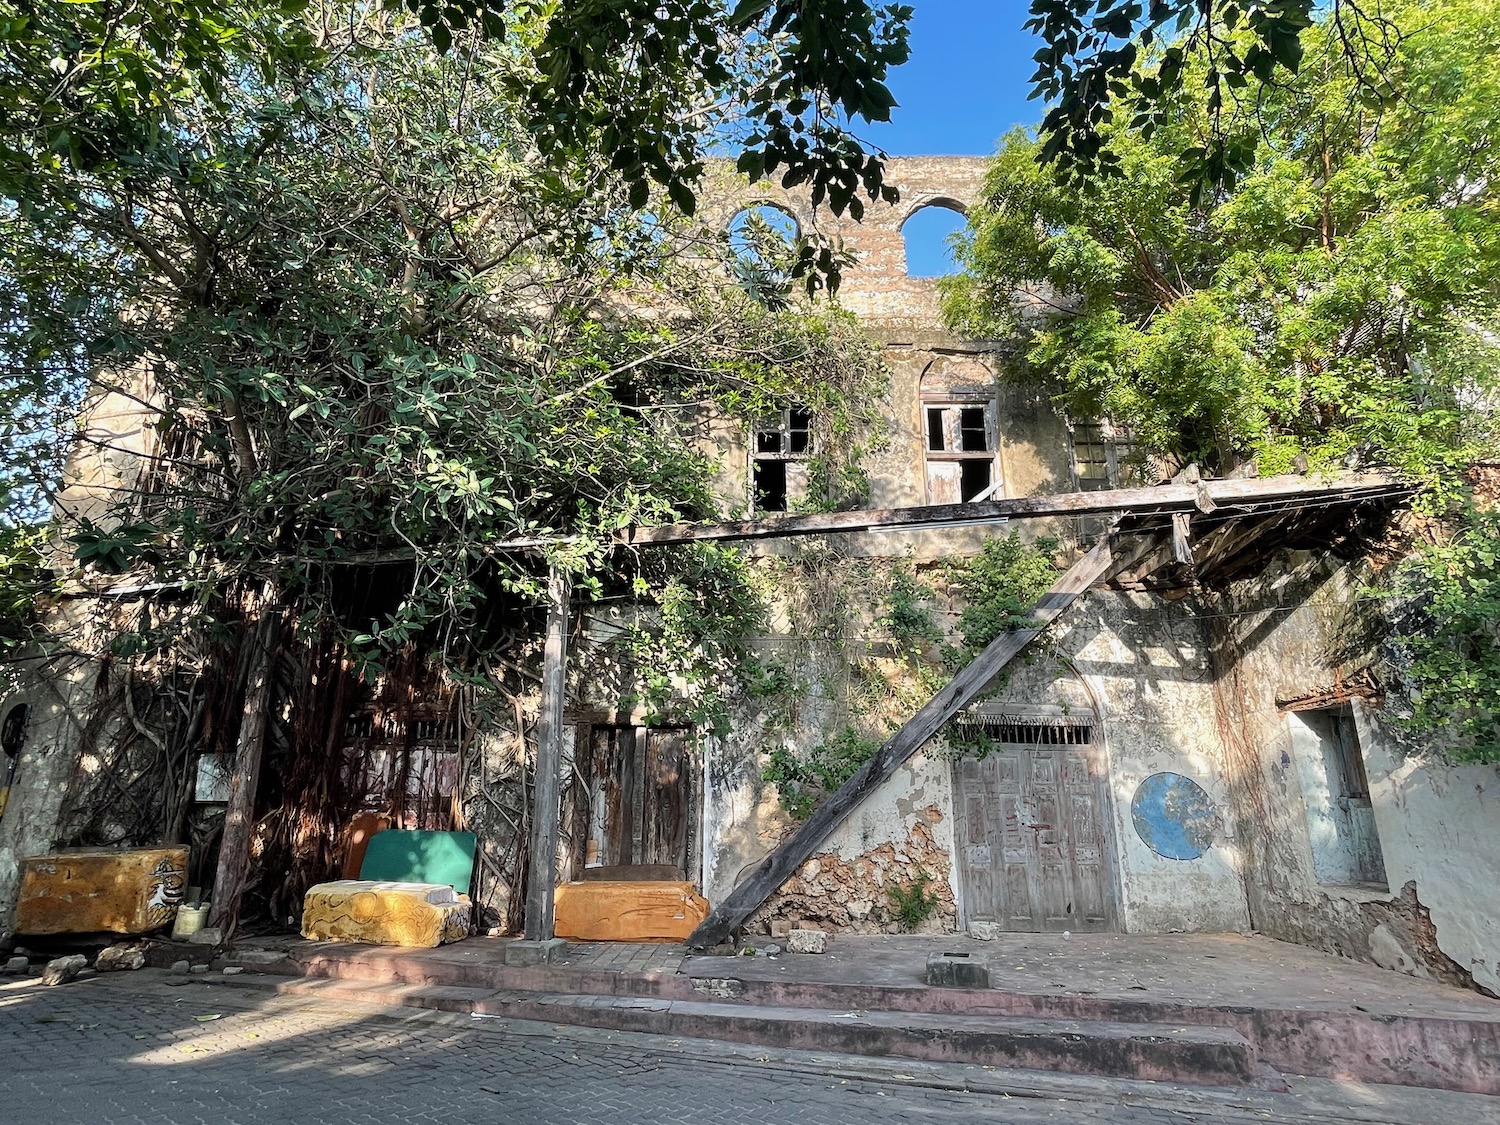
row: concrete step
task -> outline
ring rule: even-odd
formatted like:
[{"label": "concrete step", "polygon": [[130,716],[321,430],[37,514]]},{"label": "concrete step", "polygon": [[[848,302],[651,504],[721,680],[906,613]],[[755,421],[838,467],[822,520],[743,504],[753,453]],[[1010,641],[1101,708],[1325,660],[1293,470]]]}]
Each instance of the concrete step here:
[{"label": "concrete step", "polygon": [[1236,1031],[1204,1026],[942,1015],[883,1011],[851,1011],[759,1005],[730,1000],[683,1000],[337,979],[288,979],[249,973],[222,979],[236,986],[270,988],[282,994],[469,1013],[477,1017],[505,1018],[878,1057],[894,1057],[1198,1085],[1240,1087],[1271,1084],[1250,1042]]},{"label": "concrete step", "polygon": [[799,981],[744,971],[735,957],[689,959],[679,972],[632,972],[567,965],[507,966],[487,950],[467,951],[462,943],[437,952],[334,945],[303,946],[289,957],[242,962],[248,970],[375,985],[400,984],[597,997],[721,1003],[767,1009],[886,1012],[921,1018],[943,1016],[1194,1027],[1237,1032],[1254,1046],[1260,1062],[1286,1073],[1500,1095],[1500,1021],[1460,1019],[1420,1011],[1364,1011],[1310,1004],[1298,1007],[1188,1003],[1145,995],[1140,1000],[1075,993],[929,987],[918,982],[907,985]]}]

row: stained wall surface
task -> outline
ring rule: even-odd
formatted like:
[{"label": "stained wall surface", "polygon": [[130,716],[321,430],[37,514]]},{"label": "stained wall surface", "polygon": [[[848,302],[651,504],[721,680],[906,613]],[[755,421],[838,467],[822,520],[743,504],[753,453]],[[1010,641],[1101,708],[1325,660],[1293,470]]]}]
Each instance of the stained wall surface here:
[{"label": "stained wall surface", "polygon": [[[1259,579],[1241,583],[1226,596],[1215,623],[1214,651],[1225,729],[1223,741],[1232,802],[1245,829],[1242,839],[1250,922],[1264,933],[1406,972],[1500,991],[1500,911],[1494,891],[1500,884],[1500,835],[1493,830],[1500,812],[1500,767],[1449,764],[1434,750],[1402,734],[1365,678],[1383,654],[1368,643],[1370,604],[1357,596],[1369,577],[1363,568],[1303,553],[1286,553]],[[1299,759],[1304,717],[1320,710],[1346,710],[1354,720],[1385,877],[1357,883],[1329,881],[1329,865],[1318,863],[1319,826],[1341,797]]]}]

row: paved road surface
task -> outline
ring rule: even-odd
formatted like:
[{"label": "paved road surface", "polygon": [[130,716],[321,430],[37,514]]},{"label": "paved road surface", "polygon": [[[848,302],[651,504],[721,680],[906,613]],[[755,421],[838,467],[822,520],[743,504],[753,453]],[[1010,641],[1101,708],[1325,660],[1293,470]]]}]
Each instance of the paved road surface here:
[{"label": "paved road surface", "polygon": [[28,1125],[534,1125],[695,1123],[849,1125],[1070,1122],[1145,1125],[1389,1122],[1412,1125],[1500,1125],[1500,1099],[1309,1081],[1296,1082],[1291,1094],[1216,1091],[958,1066],[862,1059],[445,1014],[386,1010],[276,995],[224,981],[147,971],[92,978],[52,989],[18,981],[0,987],[0,1122]]}]

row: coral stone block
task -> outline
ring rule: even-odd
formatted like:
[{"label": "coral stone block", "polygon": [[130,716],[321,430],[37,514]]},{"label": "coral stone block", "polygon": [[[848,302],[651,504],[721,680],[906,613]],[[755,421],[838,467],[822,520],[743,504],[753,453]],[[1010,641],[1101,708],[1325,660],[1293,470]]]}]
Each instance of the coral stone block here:
[{"label": "coral stone block", "polygon": [[301,934],[308,939],[428,948],[460,940],[468,936],[473,906],[467,896],[458,896],[450,885],[358,880],[342,880],[314,885],[306,892]]},{"label": "coral stone block", "polygon": [[557,936],[576,941],[680,941],[686,939],[709,912],[709,906],[691,883],[656,881],[589,881],[567,883],[556,890],[555,931]]},{"label": "coral stone block", "polygon": [[110,932],[129,935],[146,934],[172,921],[184,893],[189,852],[186,845],[154,848],[118,849],[75,849],[23,859],[20,891],[16,907],[16,932],[33,935]]}]

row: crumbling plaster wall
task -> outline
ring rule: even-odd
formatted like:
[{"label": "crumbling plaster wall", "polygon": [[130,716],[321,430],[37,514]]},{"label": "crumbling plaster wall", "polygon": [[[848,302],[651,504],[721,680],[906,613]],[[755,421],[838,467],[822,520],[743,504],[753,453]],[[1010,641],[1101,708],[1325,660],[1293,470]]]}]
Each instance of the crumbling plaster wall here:
[{"label": "crumbling plaster wall", "polygon": [[[747,923],[751,932],[761,931],[772,919],[784,919],[841,932],[896,932],[888,889],[892,886],[908,887],[921,878],[938,901],[933,916],[917,928],[922,932],[951,932],[957,925],[957,875],[953,868],[952,790],[949,763],[939,753],[917,755],[874,792],[831,835],[822,848]],[[774,786],[762,781],[753,761],[737,754],[719,756],[705,813],[710,859],[703,892],[710,902],[718,902],[796,826],[778,805]]]},{"label": "crumbling plaster wall", "polygon": [[[704,849],[703,894],[717,903],[796,826],[780,805],[776,786],[761,777],[771,751],[782,745],[802,754],[849,725],[875,735],[905,718],[921,701],[907,664],[890,652],[889,640],[874,621],[880,610],[872,592],[884,581],[878,574],[849,580],[850,603],[813,610],[806,587],[826,579],[794,565],[781,569],[770,631],[754,643],[761,660],[782,665],[798,688],[790,695],[768,699],[740,698],[735,703],[728,734],[707,741],[705,756]],[[951,783],[948,762],[934,753],[916,756],[870,796],[748,924],[754,933],[774,919],[793,920],[845,932],[879,932],[893,928],[889,888],[925,879],[938,904],[933,916],[920,928],[931,933],[952,930],[956,923],[956,877],[951,861],[953,842]],[[887,683],[890,694],[878,702],[863,700],[856,681]],[[834,573],[854,574],[864,569],[857,559],[853,568],[840,565]]]},{"label": "crumbling plaster wall", "polygon": [[[1102,728],[1120,925],[1125,932],[1222,932],[1247,930],[1248,919],[1239,866],[1239,845],[1221,761],[1206,637],[1199,615],[1203,610],[1194,598],[1168,602],[1156,595],[1098,590],[1085,595],[1055,626],[1049,642],[1030,659],[1019,662],[1005,686],[991,693],[987,706],[1003,709],[1007,703],[1057,706],[1076,714],[1094,713]],[[1216,814],[1211,843],[1201,856],[1191,859],[1168,858],[1151,849],[1136,828],[1131,803],[1142,782],[1160,773],[1180,774],[1205,790]]]},{"label": "crumbling plaster wall", "polygon": [[[1377,656],[1363,639],[1377,607],[1358,597],[1364,572],[1331,558],[1288,552],[1259,579],[1239,583],[1223,597],[1214,640],[1233,799],[1244,828],[1246,886],[1252,924],[1266,934],[1403,971],[1500,992],[1500,910],[1493,891],[1500,885],[1500,768],[1453,764],[1400,736],[1386,719],[1378,700],[1362,696],[1361,674]],[[1352,706],[1389,888],[1321,886],[1315,872],[1302,785],[1284,703],[1343,696]]]}]

